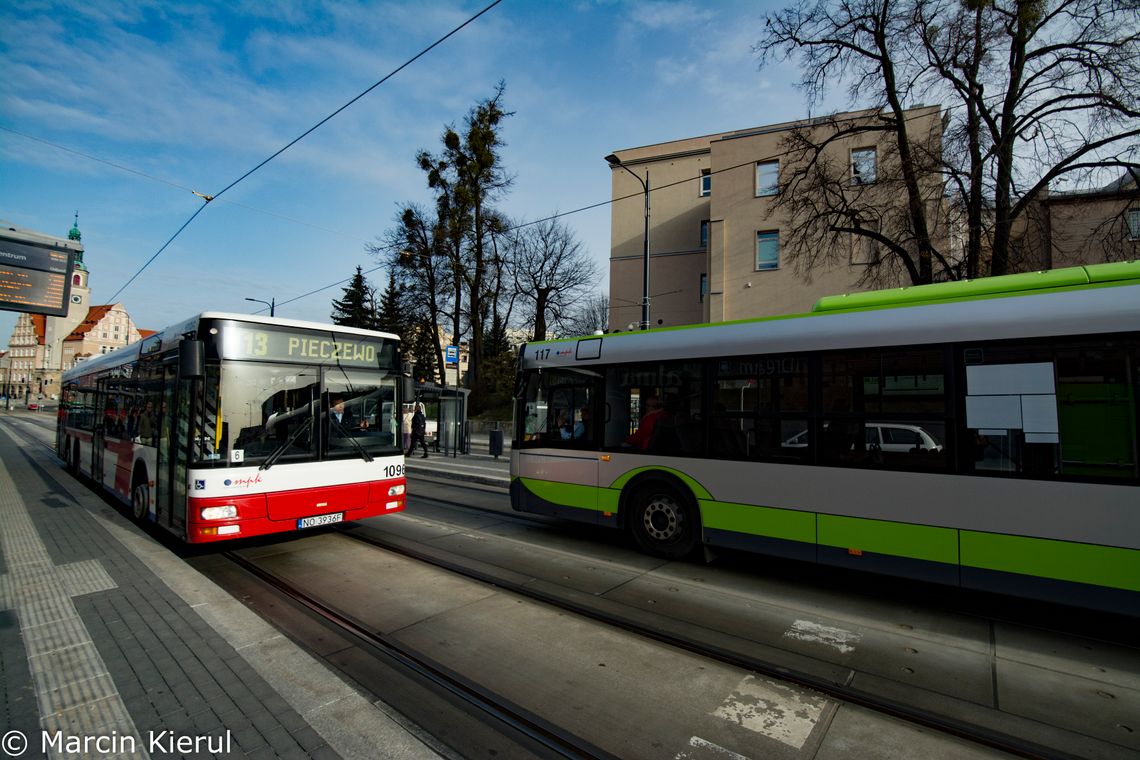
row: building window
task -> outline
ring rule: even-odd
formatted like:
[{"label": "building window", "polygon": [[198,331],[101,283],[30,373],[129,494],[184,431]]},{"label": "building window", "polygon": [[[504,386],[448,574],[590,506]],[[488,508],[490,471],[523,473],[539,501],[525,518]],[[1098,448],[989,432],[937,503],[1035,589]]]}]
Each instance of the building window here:
[{"label": "building window", "polygon": [[770,161],[756,163],[756,197],[771,196],[778,194],[779,161]]},{"label": "building window", "polygon": [[699,300],[703,304],[708,293],[708,277],[707,273],[701,273],[699,283]]},{"label": "building window", "polygon": [[779,231],[763,231],[757,233],[756,270],[770,270],[779,268]]},{"label": "building window", "polygon": [[709,220],[701,220],[699,232],[699,247],[707,250],[709,241]]},{"label": "building window", "polygon": [[703,197],[711,195],[711,169],[702,169],[700,176],[699,195]]},{"label": "building window", "polygon": [[1140,208],[1133,208],[1126,211],[1126,220],[1128,231],[1128,240],[1133,241],[1140,240]]},{"label": "building window", "polygon": [[852,149],[851,154],[851,184],[856,185],[865,185],[874,183],[876,179],[876,148],[868,148]]}]

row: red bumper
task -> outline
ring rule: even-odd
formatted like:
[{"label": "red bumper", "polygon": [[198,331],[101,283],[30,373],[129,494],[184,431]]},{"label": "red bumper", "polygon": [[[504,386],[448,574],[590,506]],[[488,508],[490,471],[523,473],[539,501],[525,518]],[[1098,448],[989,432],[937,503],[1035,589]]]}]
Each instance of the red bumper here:
[{"label": "red bumper", "polygon": [[[297,530],[301,519],[343,513],[343,521],[357,520],[405,510],[406,484],[403,478],[388,480],[264,494],[235,496],[227,498],[189,498],[187,512],[187,543],[199,543],[221,541]],[[236,507],[236,517],[220,519],[203,519],[203,509]]]}]

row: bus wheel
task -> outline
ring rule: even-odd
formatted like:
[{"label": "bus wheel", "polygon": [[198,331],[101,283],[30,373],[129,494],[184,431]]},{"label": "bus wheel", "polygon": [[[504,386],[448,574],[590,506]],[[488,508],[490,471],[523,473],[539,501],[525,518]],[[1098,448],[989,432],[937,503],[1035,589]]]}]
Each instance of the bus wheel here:
[{"label": "bus wheel", "polygon": [[694,510],[690,507],[688,499],[673,485],[660,481],[653,481],[641,487],[635,494],[629,519],[629,524],[636,542],[643,551],[667,559],[680,559],[691,553],[696,545],[699,532]]},{"label": "bus wheel", "polygon": [[149,486],[144,478],[136,477],[131,492],[131,496],[132,516],[134,520],[141,523],[146,519],[148,513],[149,491]]}]

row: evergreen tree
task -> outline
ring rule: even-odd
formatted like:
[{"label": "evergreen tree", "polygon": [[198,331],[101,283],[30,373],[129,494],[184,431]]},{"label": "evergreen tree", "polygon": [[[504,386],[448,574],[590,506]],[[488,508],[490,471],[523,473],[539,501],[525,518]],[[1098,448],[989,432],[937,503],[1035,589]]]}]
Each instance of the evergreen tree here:
[{"label": "evergreen tree", "polygon": [[415,365],[414,372],[415,381],[432,382],[438,382],[438,377],[436,359],[436,340],[432,333],[431,325],[425,322],[421,322],[414,326],[410,327],[410,335],[406,336],[403,351]]},{"label": "evergreen tree", "polygon": [[348,286],[343,289],[344,296],[340,299],[332,301],[333,310],[331,318],[335,325],[356,327],[366,329],[376,329],[377,321],[374,292],[363,275],[361,266],[357,266],[355,275],[351,278]]},{"label": "evergreen tree", "polygon": [[410,323],[404,307],[404,290],[397,284],[395,273],[390,271],[388,285],[381,297],[378,312],[376,316],[377,329],[395,334],[405,340],[411,336],[406,335]]}]

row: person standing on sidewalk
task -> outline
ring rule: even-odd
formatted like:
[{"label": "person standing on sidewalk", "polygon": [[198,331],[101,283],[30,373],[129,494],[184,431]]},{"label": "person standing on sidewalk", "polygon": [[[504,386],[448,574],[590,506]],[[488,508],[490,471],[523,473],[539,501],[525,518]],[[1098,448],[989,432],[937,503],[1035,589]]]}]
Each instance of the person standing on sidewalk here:
[{"label": "person standing on sidewalk", "polygon": [[412,421],[414,414],[413,409],[408,409],[402,416],[401,426],[402,432],[402,449],[406,452],[410,451],[411,447],[412,425]]},{"label": "person standing on sidewalk", "polygon": [[426,444],[426,419],[425,408],[422,402],[418,402],[412,418],[411,427],[411,442],[405,456],[410,456],[415,449],[418,441],[423,450],[422,458],[428,458],[428,450]]}]

